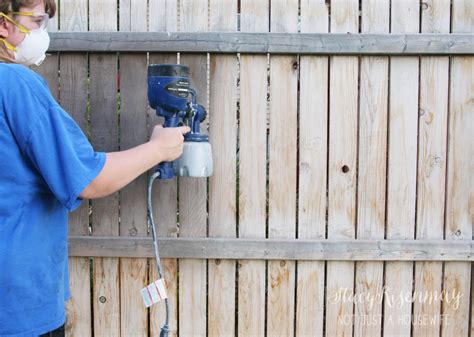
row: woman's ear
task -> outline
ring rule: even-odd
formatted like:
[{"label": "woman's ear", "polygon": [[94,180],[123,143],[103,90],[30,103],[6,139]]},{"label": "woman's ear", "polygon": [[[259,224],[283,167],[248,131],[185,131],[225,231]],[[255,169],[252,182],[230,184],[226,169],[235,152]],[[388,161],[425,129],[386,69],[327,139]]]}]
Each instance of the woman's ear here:
[{"label": "woman's ear", "polygon": [[8,22],[2,17],[0,17],[0,37],[7,38],[9,36],[8,27],[7,28]]}]

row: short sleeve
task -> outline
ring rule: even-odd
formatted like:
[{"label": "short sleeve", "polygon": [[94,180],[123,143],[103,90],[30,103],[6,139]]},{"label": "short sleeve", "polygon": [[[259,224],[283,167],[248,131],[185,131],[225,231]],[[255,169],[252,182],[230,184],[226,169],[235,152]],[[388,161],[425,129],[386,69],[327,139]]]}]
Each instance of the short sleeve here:
[{"label": "short sleeve", "polygon": [[95,178],[103,168],[106,158],[105,153],[95,152],[83,132],[71,117],[58,105],[51,105],[47,113],[41,115],[33,125],[25,150],[26,154],[37,168],[52,192],[61,203],[71,211],[77,208],[81,204],[80,194]]}]

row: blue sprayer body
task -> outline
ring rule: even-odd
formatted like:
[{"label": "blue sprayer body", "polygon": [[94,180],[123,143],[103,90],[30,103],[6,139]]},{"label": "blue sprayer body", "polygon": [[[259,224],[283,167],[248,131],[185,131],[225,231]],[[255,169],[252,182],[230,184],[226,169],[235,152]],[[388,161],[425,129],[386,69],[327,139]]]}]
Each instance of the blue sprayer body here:
[{"label": "blue sprayer body", "polygon": [[[181,125],[187,125],[191,127],[191,132],[185,135],[185,142],[208,142],[208,136],[200,133],[200,123],[206,118],[206,110],[200,105],[196,103],[196,94],[190,85],[190,80],[189,69],[187,66],[172,64],[153,64],[148,67],[148,99],[151,107],[156,110],[156,115],[164,117],[165,121],[163,127],[177,127]],[[173,167],[173,162],[166,162],[159,164],[157,169],[160,173],[159,179],[172,179],[175,175]]]}]

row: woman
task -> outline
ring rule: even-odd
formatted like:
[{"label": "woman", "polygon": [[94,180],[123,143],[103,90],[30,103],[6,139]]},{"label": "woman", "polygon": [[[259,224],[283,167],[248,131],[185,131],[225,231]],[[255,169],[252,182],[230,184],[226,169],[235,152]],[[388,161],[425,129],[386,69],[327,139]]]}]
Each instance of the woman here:
[{"label": "woman", "polygon": [[104,197],[122,188],[138,176],[162,161],[172,161],[182,153],[184,134],[189,131],[189,127],[169,128],[155,127],[149,142],[126,151],[107,153],[95,152],[78,126],[52,97],[43,79],[25,66],[38,65],[44,60],[49,44],[49,37],[46,30],[48,19],[54,16],[56,8],[54,0],[0,0],[0,272],[0,337],[28,337],[42,335],[48,336],[65,322],[65,301],[69,298],[67,258],[67,213],[78,207],[83,199]]}]

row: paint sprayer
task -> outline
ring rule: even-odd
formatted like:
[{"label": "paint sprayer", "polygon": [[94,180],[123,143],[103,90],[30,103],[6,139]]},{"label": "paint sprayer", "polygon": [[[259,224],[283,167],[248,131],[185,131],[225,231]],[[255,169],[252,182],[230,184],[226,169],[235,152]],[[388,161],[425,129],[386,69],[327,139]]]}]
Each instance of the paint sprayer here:
[{"label": "paint sprayer", "polygon": [[141,290],[146,307],[148,307],[164,298],[166,306],[166,320],[159,337],[167,337],[169,333],[169,322],[170,310],[164,282],[164,275],[161,265],[157,240],[157,234],[153,216],[152,201],[152,186],[155,179],[170,179],[176,176],[196,177],[201,178],[212,176],[213,170],[213,164],[211,147],[208,140],[208,136],[200,132],[201,123],[206,119],[206,109],[197,103],[196,91],[190,86],[190,72],[188,66],[169,64],[153,64],[148,67],[148,99],[151,107],[156,110],[158,116],[164,117],[165,121],[163,127],[177,127],[183,125],[188,125],[191,131],[185,135],[183,151],[182,155],[172,162],[164,162],[159,164],[155,172],[150,178],[148,186],[148,204],[149,224],[152,230],[154,249],[158,271],[160,279]]}]

